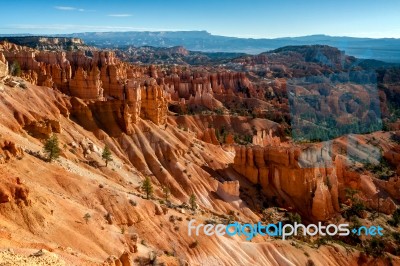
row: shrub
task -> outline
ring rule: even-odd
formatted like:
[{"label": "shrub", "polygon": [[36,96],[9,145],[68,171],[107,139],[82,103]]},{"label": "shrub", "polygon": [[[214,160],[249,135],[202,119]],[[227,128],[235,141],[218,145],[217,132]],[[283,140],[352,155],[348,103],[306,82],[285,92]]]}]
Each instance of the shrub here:
[{"label": "shrub", "polygon": [[391,135],[390,139],[394,142],[398,144],[400,144],[400,134],[395,134],[395,133]]},{"label": "shrub", "polygon": [[190,244],[189,247],[192,248],[196,248],[198,245],[198,241],[196,240]]},{"label": "shrub", "polygon": [[142,185],[142,187],[146,194],[146,199],[148,199],[152,196],[153,192],[153,187],[151,181],[149,177],[146,177]]},{"label": "shrub", "polygon": [[189,202],[190,205],[192,210],[194,210],[198,207],[197,206],[196,200],[197,202],[196,196],[192,193],[190,197]]},{"label": "shrub", "polygon": [[393,218],[388,221],[389,226],[390,225],[396,227],[400,224],[400,208],[399,208],[393,213],[392,217]]},{"label": "shrub", "polygon": [[110,150],[108,146],[106,145],[102,153],[102,158],[105,162],[106,163],[106,167],[108,166],[108,162],[111,161],[112,161],[112,155]]},{"label": "shrub", "polygon": [[24,83],[20,83],[19,86],[23,89],[27,89],[27,85]]},{"label": "shrub", "polygon": [[91,217],[92,216],[88,213],[86,213],[83,218],[85,219],[86,223],[87,224],[89,220]]},{"label": "shrub", "polygon": [[395,174],[395,171],[393,167],[388,161],[383,158],[382,157],[379,163],[375,165],[370,163],[365,163],[364,166],[365,168],[375,174],[380,178],[378,179],[387,180]]},{"label": "shrub", "polygon": [[385,246],[383,240],[379,238],[372,238],[367,244],[365,248],[365,252],[370,255],[371,255],[376,258],[379,257],[381,257],[384,253]]},{"label": "shrub", "polygon": [[169,201],[169,197],[171,193],[170,188],[168,186],[164,186],[162,190],[163,190],[165,201],[167,202]]},{"label": "shrub", "polygon": [[351,200],[352,204],[350,208],[346,209],[343,213],[343,216],[348,219],[353,216],[357,216],[360,217],[363,210],[364,211],[366,209],[364,204],[359,199],[354,196],[357,194],[358,194],[358,190],[348,188],[345,189],[346,197]]},{"label": "shrub", "polygon": [[21,68],[18,62],[16,61],[14,61],[10,67],[9,71],[12,76],[19,76],[17,77],[21,76],[22,73]]},{"label": "shrub", "polygon": [[313,266],[316,264],[310,259],[309,259],[306,264],[306,266]]},{"label": "shrub", "polygon": [[133,206],[137,206],[137,202],[131,199],[130,198],[129,203]]},{"label": "shrub", "polygon": [[287,218],[287,222],[291,224],[294,224],[296,221],[298,224],[301,223],[301,216],[297,213],[292,213],[290,212],[286,214]]},{"label": "shrub", "polygon": [[50,162],[58,158],[60,154],[60,151],[58,139],[56,135],[54,133],[50,138],[46,140],[46,142],[44,146],[44,151],[47,152],[48,156],[47,158],[49,162]]}]

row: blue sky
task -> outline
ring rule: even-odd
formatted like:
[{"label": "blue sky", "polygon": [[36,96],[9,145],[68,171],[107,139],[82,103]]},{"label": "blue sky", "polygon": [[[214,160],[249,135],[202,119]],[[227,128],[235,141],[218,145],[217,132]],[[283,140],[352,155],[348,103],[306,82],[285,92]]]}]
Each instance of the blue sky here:
[{"label": "blue sky", "polygon": [[142,31],[175,30],[206,30],[212,34],[230,36],[260,38],[267,38],[300,36],[316,34],[323,34],[339,36],[370,37],[374,38],[389,37],[400,38],[400,1],[394,0],[379,1],[365,0],[307,0],[299,1],[291,0],[190,0],[183,1],[173,0],[152,0],[148,1],[122,0],[105,1],[107,0],[35,1],[18,0],[2,2],[2,9],[0,19],[0,34],[23,33],[43,34],[100,31],[123,31],[138,30]]}]

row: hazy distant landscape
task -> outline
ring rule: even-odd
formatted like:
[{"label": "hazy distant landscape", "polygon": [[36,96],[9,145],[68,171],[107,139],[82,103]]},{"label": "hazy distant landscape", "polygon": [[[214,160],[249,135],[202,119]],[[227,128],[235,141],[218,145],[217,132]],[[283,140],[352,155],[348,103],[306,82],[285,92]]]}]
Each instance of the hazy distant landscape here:
[{"label": "hazy distant landscape", "polygon": [[[400,63],[400,39],[390,38],[375,39],[371,38],[336,37],[325,35],[316,35],[297,37],[291,37],[268,39],[239,38],[214,35],[206,31],[130,31],[128,32],[91,32],[67,34],[62,34],[50,35],[58,37],[70,37],[81,38],[86,44],[96,46],[102,48],[122,48],[128,46],[133,46],[138,47],[145,46],[164,47],[183,46],[187,49],[192,51],[211,52],[228,52],[256,54],[276,49],[284,46],[295,45],[317,45],[315,44],[334,46],[344,51],[349,55],[364,59],[372,59],[381,60],[387,62]],[[16,35],[0,35],[1,37],[18,36],[28,36],[31,34],[20,34]]]},{"label": "hazy distant landscape", "polygon": [[75,37],[83,39],[88,44],[95,45],[101,47],[109,47],[110,45],[118,47],[130,45],[137,46],[142,46],[169,47],[181,45],[190,50],[208,52],[236,52],[254,54],[260,53],[271,50],[290,45],[313,45],[317,44],[333,46],[345,51],[348,54],[359,58],[374,59],[390,62],[395,62],[400,63],[400,39],[387,38],[383,39],[343,37],[333,37],[325,35],[315,35],[302,37],[267,39],[261,39],[239,38],[213,35],[205,31],[180,31],[178,32],[105,32],[101,33],[95,32],[69,34],[68,37]]}]

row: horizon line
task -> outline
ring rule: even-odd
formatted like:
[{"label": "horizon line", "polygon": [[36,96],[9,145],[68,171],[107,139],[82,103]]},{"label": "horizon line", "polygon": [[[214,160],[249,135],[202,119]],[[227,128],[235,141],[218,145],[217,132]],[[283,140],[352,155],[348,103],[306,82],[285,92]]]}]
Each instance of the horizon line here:
[{"label": "horizon line", "polygon": [[[206,30],[130,30],[120,31],[117,30],[113,31],[82,31],[67,33],[40,33],[36,34],[27,32],[27,33],[0,33],[0,37],[63,37],[63,35],[85,34],[92,33],[134,33],[143,32],[141,33],[152,32],[204,32],[212,36],[218,36],[230,38],[247,39],[261,40],[266,39],[270,39],[268,40],[275,39],[292,38],[311,37],[315,37],[319,36],[321,37],[344,38],[367,39],[400,39],[400,37],[366,37],[346,35],[331,35],[322,33],[318,33],[305,35],[285,36],[275,37],[264,37],[234,36],[230,36],[226,35],[214,34]],[[72,37],[70,36],[64,36],[67,37]]]}]

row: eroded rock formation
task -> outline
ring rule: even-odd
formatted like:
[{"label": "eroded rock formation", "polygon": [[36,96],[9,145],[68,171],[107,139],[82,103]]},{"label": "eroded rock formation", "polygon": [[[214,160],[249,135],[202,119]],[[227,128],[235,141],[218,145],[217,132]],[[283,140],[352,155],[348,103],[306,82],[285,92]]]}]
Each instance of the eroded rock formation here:
[{"label": "eroded rock formation", "polygon": [[338,190],[338,182],[335,169],[327,168],[301,168],[298,163],[298,159],[301,153],[300,149],[277,147],[270,146],[265,148],[258,146],[249,147],[237,146],[235,148],[236,154],[233,167],[238,172],[245,176],[254,184],[260,184],[265,192],[270,195],[277,195],[281,199],[283,204],[294,207],[310,217],[317,220],[326,220],[332,217],[335,213],[339,211]]},{"label": "eroded rock formation", "polygon": [[8,64],[3,54],[1,52],[0,54],[0,79],[6,76],[7,74],[8,76]]},{"label": "eroded rock formation", "polygon": [[21,182],[19,178],[16,179],[8,177],[2,177],[2,181],[0,185],[0,204],[8,203],[13,202],[17,203],[17,204],[21,202],[28,206],[29,201],[28,197],[29,193],[29,189],[23,184]]},{"label": "eroded rock formation", "polygon": [[13,158],[22,158],[23,154],[24,154],[21,148],[17,146],[14,142],[5,140],[0,140],[0,164],[4,163]]}]

